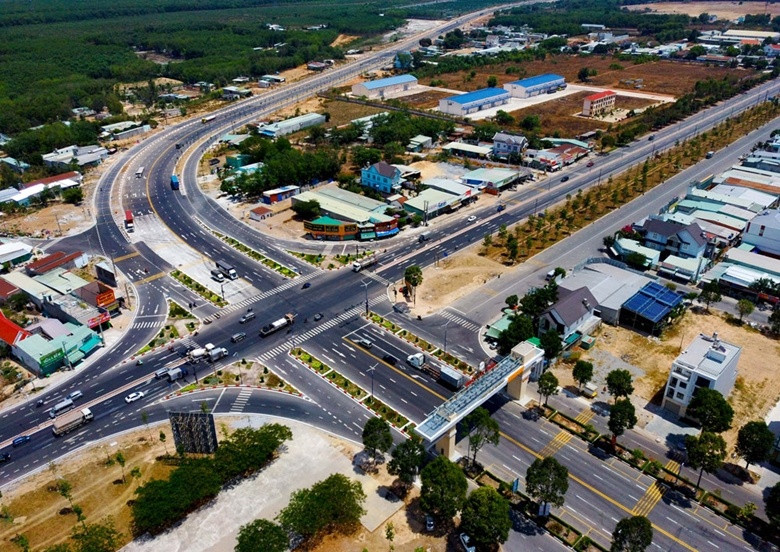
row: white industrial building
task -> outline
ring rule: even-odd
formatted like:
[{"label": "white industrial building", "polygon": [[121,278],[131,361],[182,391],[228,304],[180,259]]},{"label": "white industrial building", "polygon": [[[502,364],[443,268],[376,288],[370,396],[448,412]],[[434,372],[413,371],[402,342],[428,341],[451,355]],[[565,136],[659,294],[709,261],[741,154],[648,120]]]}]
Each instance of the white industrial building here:
[{"label": "white industrial building", "polygon": [[718,390],[725,398],[730,394],[737,376],[737,366],[741,352],[741,347],[722,341],[715,332],[712,336],[699,334],[689,346],[673,362],[663,397],[662,407],[681,417],[685,416],[686,410],[696,390],[700,388],[708,388]]},{"label": "white industrial building", "polygon": [[477,197],[481,192],[474,187],[463,184],[450,179],[439,177],[433,177],[420,182],[423,186],[456,195],[462,204]]},{"label": "white industrial building", "polygon": [[566,87],[565,78],[562,76],[554,74],[544,74],[511,82],[504,85],[504,89],[508,91],[512,97],[519,98],[526,98],[546,93],[551,93]]},{"label": "white industrial building", "polygon": [[509,103],[510,95],[506,90],[498,88],[487,88],[456,96],[446,98],[439,100],[439,111],[460,117]]},{"label": "white industrial building", "polygon": [[412,75],[405,74],[387,78],[356,84],[352,86],[352,95],[357,96],[364,96],[368,98],[383,98],[390,94],[407,91],[418,85],[417,78]]},{"label": "white industrial building", "polygon": [[290,134],[298,131],[304,129],[321,124],[326,123],[326,116],[315,113],[311,113],[295,117],[275,123],[267,125],[259,129],[259,134],[273,138]]}]

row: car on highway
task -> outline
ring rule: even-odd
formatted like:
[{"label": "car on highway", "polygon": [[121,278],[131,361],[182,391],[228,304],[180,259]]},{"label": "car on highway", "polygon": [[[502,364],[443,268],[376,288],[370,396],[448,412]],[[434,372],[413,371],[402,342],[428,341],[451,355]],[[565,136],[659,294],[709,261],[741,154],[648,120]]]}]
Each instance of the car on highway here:
[{"label": "car on highway", "polygon": [[499,204],[497,208],[497,212],[501,212],[505,210],[506,208],[507,207],[503,204]]},{"label": "car on highway", "polygon": [[28,435],[24,435],[14,439],[12,442],[12,447],[17,447],[22,445],[30,441],[31,437]]},{"label": "car on highway", "polygon": [[569,180],[569,176],[564,176],[561,178],[561,182],[565,182]]},{"label": "car on highway", "polygon": [[11,457],[12,456],[8,453],[4,453],[0,454],[0,463],[4,463],[10,461]]},{"label": "car on highway", "polygon": [[75,401],[83,396],[83,394],[80,390],[76,390],[67,395],[67,399],[70,399],[71,401]]},{"label": "car on highway", "polygon": [[239,332],[237,333],[232,335],[231,338],[231,342],[233,343],[237,343],[245,339],[246,337],[246,333],[244,332]]},{"label": "car on highway", "polygon": [[588,162],[586,166],[589,167],[591,167],[595,165],[595,162],[591,160],[591,161]]},{"label": "car on highway", "polygon": [[323,314],[321,313],[316,313],[313,318],[315,320],[313,321],[318,321],[322,319],[323,318]]},{"label": "car on highway", "polygon": [[302,285],[302,289],[307,289],[312,286],[310,282],[306,282]]},{"label": "car on highway", "polygon": [[459,539],[463,547],[466,552],[476,552],[476,547],[470,544],[471,540],[469,536],[465,533],[460,533]]},{"label": "car on highway", "polygon": [[467,220],[470,223],[472,223],[476,221],[477,219],[477,217],[473,215],[471,216],[469,216]]},{"label": "car on highway", "polygon": [[384,354],[382,358],[383,361],[392,366],[395,366],[397,362],[397,359],[391,355],[387,354]]},{"label": "car on highway", "polygon": [[243,324],[255,318],[256,316],[254,312],[247,312],[242,316],[240,320],[239,319],[240,324]]},{"label": "car on highway", "polygon": [[366,349],[371,349],[374,343],[367,339],[363,338],[359,338],[354,341],[354,343]]},{"label": "car on highway", "polygon": [[125,402],[129,404],[133,402],[137,401],[141,399],[146,395],[143,391],[137,391],[139,392],[134,392],[125,397]]},{"label": "car on highway", "polygon": [[655,135],[651,135],[648,137],[648,141],[653,141],[655,139]]}]

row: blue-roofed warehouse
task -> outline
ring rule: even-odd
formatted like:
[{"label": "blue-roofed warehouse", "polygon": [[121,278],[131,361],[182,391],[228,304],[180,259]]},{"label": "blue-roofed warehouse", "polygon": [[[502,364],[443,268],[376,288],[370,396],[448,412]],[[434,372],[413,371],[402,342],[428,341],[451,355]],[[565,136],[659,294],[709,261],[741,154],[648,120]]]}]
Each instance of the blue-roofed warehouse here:
[{"label": "blue-roofed warehouse", "polygon": [[408,91],[417,86],[418,83],[417,78],[412,75],[406,74],[357,84],[352,86],[352,94],[355,96],[364,96],[368,98],[383,98],[391,94]]},{"label": "blue-roofed warehouse", "polygon": [[510,95],[506,90],[499,88],[487,88],[442,99],[439,102],[439,109],[441,112],[459,116],[463,116],[486,109],[506,104],[509,101]]},{"label": "blue-roofed warehouse", "polygon": [[504,85],[504,89],[508,91],[512,97],[519,98],[526,98],[537,95],[547,93],[551,93],[566,87],[565,78],[562,76],[554,74],[544,74],[508,83]]},{"label": "blue-roofed warehouse", "polygon": [[658,336],[669,321],[673,314],[680,309],[683,302],[683,296],[656,282],[649,282],[622,305],[620,320],[621,324],[653,335]]}]

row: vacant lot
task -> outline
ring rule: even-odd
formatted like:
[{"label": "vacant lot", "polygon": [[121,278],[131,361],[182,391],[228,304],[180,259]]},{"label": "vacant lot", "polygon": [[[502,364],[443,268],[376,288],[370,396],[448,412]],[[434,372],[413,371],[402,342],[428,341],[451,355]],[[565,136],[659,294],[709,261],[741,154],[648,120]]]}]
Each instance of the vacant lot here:
[{"label": "vacant lot", "polygon": [[[538,60],[520,63],[508,63],[474,68],[476,75],[473,79],[469,78],[471,69],[432,77],[444,83],[439,86],[467,91],[485,87],[489,76],[496,75],[500,85],[523,78],[545,73],[553,73],[563,75],[568,82],[577,82],[577,73],[585,66],[598,72],[591,78],[589,84],[600,87],[634,89],[632,85],[625,85],[622,81],[640,78],[644,80],[642,90],[678,96],[691,91],[696,81],[708,78],[719,79],[727,75],[748,76],[754,74],[751,70],[711,67],[700,64],[665,61],[660,61],[634,65],[630,62],[622,62],[609,57],[589,56],[560,55],[550,56],[544,61]],[[520,73],[506,74],[506,70],[511,67],[520,67]],[[420,84],[428,84],[427,79],[423,79]]]},{"label": "vacant lot", "polygon": [[696,17],[705,12],[716,16],[720,19],[734,20],[748,14],[759,14],[768,13],[773,17],[780,15],[780,4],[766,2],[744,1],[709,1],[675,2],[664,2],[627,6],[627,9],[639,11],[649,10],[655,13],[668,14],[686,14],[692,17]]},{"label": "vacant lot", "polygon": [[401,101],[417,109],[429,109],[438,107],[440,99],[446,98],[452,96],[451,93],[435,90],[426,90],[426,91],[399,98]]},{"label": "vacant lot", "polygon": [[[541,135],[549,136],[557,132],[562,136],[576,136],[585,132],[601,129],[606,129],[609,123],[596,119],[592,119],[580,116],[584,99],[593,92],[578,92],[578,93],[565,96],[546,102],[511,112],[517,123],[521,122],[526,116],[533,115],[539,116],[541,125]],[[652,104],[653,102],[641,98],[618,96],[616,102],[616,109],[623,110],[639,109]],[[520,130],[519,126],[515,125],[515,130]]]}]

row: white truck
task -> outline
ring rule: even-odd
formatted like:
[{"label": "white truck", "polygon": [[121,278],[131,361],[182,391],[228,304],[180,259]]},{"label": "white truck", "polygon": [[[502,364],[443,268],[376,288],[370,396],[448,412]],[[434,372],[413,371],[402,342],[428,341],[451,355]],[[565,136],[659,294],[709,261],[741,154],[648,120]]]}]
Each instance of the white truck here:
[{"label": "white truck", "polygon": [[191,360],[196,362],[200,360],[206,356],[208,352],[206,348],[196,348],[191,350],[190,350],[188,355]]},{"label": "white truck", "polygon": [[234,280],[238,278],[237,272],[233,266],[224,261],[215,261],[216,268],[222,272],[224,276],[232,280]]},{"label": "white truck", "polygon": [[295,316],[291,313],[287,313],[283,318],[278,319],[267,325],[264,325],[260,330],[259,334],[261,337],[265,337],[285,327],[293,324]]},{"label": "white truck", "polygon": [[93,414],[89,408],[85,408],[80,410],[75,410],[65,414],[55,419],[52,425],[52,431],[55,436],[60,436],[73,430],[92,420],[94,418]]},{"label": "white truck", "polygon": [[188,374],[187,368],[182,367],[178,367],[180,368],[175,368],[168,371],[167,376],[169,382],[173,382],[181,379]]},{"label": "white truck", "polygon": [[441,366],[427,362],[425,355],[421,353],[418,353],[407,356],[407,364],[434,377],[455,389],[460,389],[466,381],[467,377],[458,371],[447,366]]},{"label": "white truck", "polygon": [[376,253],[373,253],[357,261],[353,262],[352,269],[354,272],[358,272],[365,268],[373,265],[377,263],[378,258]]},{"label": "white truck", "polygon": [[208,357],[210,362],[214,362],[228,355],[227,349],[223,347],[217,347],[208,352]]}]

